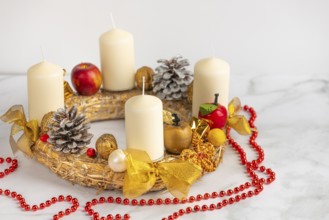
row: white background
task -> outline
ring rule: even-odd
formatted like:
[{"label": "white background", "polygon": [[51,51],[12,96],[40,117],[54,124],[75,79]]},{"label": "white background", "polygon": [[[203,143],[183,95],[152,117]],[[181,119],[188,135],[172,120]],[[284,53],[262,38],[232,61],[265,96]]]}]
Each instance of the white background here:
[{"label": "white background", "polygon": [[136,67],[144,65],[155,67],[157,58],[167,58],[180,54],[190,59],[193,68],[194,63],[199,59],[213,55],[223,58],[231,64],[233,74],[307,74],[315,72],[319,74],[328,73],[329,65],[329,24],[329,1],[323,0],[278,0],[274,1],[258,0],[228,0],[224,1],[206,0],[154,0],[150,1],[144,0],[133,1],[129,0],[112,1],[108,0],[60,0],[52,1],[48,0],[10,1],[0,0],[0,74],[24,74],[30,66],[42,60],[40,49],[42,45],[47,60],[55,63],[65,68],[70,72],[73,66],[82,61],[88,61],[99,65],[98,39],[101,34],[111,28],[110,12],[113,12],[117,26],[131,32],[135,39]]}]

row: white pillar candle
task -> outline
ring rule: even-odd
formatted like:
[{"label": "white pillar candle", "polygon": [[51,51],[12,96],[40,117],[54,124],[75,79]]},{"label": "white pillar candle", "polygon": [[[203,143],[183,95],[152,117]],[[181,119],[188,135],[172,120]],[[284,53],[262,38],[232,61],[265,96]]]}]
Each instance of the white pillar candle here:
[{"label": "white pillar candle", "polygon": [[60,67],[47,61],[43,61],[30,67],[27,74],[28,80],[28,106],[29,120],[38,120],[39,126],[43,116],[47,113],[51,111],[55,111],[60,108],[64,108],[64,70]]},{"label": "white pillar candle", "polygon": [[230,69],[229,65],[226,61],[212,57],[200,60],[195,64],[194,71],[193,93],[192,108],[192,115],[198,118],[199,106],[204,103],[212,103],[214,100],[214,94],[219,92],[219,103],[227,108],[228,104],[229,92],[229,81]]},{"label": "white pillar candle", "polygon": [[132,89],[134,86],[135,64],[134,49],[134,42],[132,34],[126,31],[117,28],[113,28],[113,29],[101,35],[99,42],[100,42],[100,49],[101,69],[103,77],[103,88],[107,90],[114,91],[120,91]]},{"label": "white pillar candle", "polygon": [[163,110],[162,101],[158,98],[154,96],[148,95],[139,95],[133,97],[128,100],[125,105],[125,120],[126,138],[126,142],[127,148],[137,149],[141,150],[146,151],[152,160],[155,161],[162,159],[164,155],[164,148],[163,125]]}]

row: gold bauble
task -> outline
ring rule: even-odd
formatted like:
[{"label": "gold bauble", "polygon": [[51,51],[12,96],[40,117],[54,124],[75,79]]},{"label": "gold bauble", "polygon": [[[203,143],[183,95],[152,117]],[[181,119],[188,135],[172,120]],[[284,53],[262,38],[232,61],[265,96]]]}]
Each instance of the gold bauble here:
[{"label": "gold bauble", "polygon": [[44,134],[46,134],[49,130],[49,128],[48,128],[51,123],[53,123],[53,120],[52,119],[55,112],[53,111],[51,111],[44,115],[41,121],[40,125],[40,129],[41,135]]},{"label": "gold bauble", "polygon": [[175,125],[166,125],[164,129],[164,144],[167,151],[174,154],[179,154],[185,149],[189,148],[191,143],[192,137],[192,130],[188,123],[182,122],[177,126]]},{"label": "gold bauble", "polygon": [[188,103],[192,104],[190,103],[192,103],[193,91],[193,81],[188,87],[186,94],[187,92],[187,99]]},{"label": "gold bauble", "polygon": [[145,90],[151,90],[152,88],[152,83],[154,72],[152,68],[146,66],[142,66],[144,67],[139,68],[136,72],[135,76],[136,86],[138,89],[142,89],[143,85],[143,77],[145,77]]},{"label": "gold bauble", "polygon": [[107,160],[109,156],[113,151],[117,149],[117,143],[115,137],[111,134],[103,134],[98,138],[96,142],[96,146],[97,154],[102,158]]}]

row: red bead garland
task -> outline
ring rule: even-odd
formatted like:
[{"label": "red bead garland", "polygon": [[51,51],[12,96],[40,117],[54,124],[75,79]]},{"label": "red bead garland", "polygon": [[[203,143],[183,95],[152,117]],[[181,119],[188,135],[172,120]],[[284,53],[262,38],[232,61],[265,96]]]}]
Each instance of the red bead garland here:
[{"label": "red bead garland", "polygon": [[[91,207],[104,203],[112,203],[136,206],[144,206],[176,204],[185,204],[186,202],[193,203],[197,201],[227,197],[216,204],[212,204],[208,205],[204,204],[199,205],[189,206],[184,209],[180,209],[167,217],[161,219],[165,220],[176,219],[184,215],[199,212],[212,211],[216,209],[221,209],[226,206],[231,205],[238,202],[258,195],[263,191],[264,185],[272,183],[275,179],[275,173],[269,168],[260,165],[264,160],[264,152],[260,145],[256,144],[256,138],[258,137],[258,133],[254,124],[257,115],[254,109],[245,105],[243,109],[250,113],[249,124],[253,130],[249,140],[250,147],[257,153],[257,159],[248,162],[246,153],[240,145],[231,138],[230,133],[231,128],[227,127],[227,138],[228,142],[240,157],[241,164],[244,165],[247,174],[250,178],[250,181],[226,190],[222,190],[217,192],[207,193],[189,196],[186,200],[182,200],[166,198],[148,199],[149,200],[142,199],[138,200],[136,199],[130,200],[126,198],[117,197],[115,199],[111,196],[107,198],[101,197],[98,199],[93,199],[85,204],[84,210],[92,219],[111,220],[126,220],[130,219],[130,215],[126,213],[122,217],[121,213],[114,216],[110,214],[101,217],[98,212],[95,212]],[[38,211],[50,206],[55,203],[64,201],[72,203],[72,207],[59,212],[53,216],[53,220],[57,220],[74,212],[78,209],[79,205],[78,199],[74,198],[70,195],[66,196],[60,195],[37,205],[32,205],[27,204],[23,196],[14,191],[12,192],[8,189],[0,189],[0,195],[4,194],[5,196],[10,197],[18,201],[22,209],[26,211]],[[3,178],[16,170],[18,166],[18,161],[9,157],[5,159],[0,157],[0,164],[5,162],[12,165],[9,168],[0,173],[0,179]],[[268,178],[260,178],[257,173],[264,173]],[[88,156],[94,156],[95,154],[90,150]],[[252,187],[254,189],[248,189]]]},{"label": "red bead garland", "polygon": [[[5,196],[10,197],[14,199],[19,203],[21,208],[25,211],[31,211],[35,212],[36,211],[41,210],[54,204],[58,201],[64,201],[65,197],[63,195],[57,196],[59,197],[54,197],[50,200],[48,200],[44,203],[40,203],[40,205],[31,205],[27,204],[25,198],[20,194],[14,191],[11,192],[8,188],[4,190],[0,188],[0,195],[4,194]],[[73,200],[71,195],[66,196],[67,201],[71,201],[72,205],[70,209],[66,209],[64,213],[64,211],[57,212],[59,213],[55,215],[54,214],[53,219],[56,220],[66,215],[70,215],[71,213],[76,211],[79,206],[78,200],[76,198],[74,199]],[[7,162],[9,165],[11,162],[11,166],[9,166],[9,168],[4,170],[4,172],[0,172],[0,178],[2,178],[8,175],[16,170],[18,166],[18,161],[9,157],[5,159],[1,157],[0,158],[0,164]]]},{"label": "red bead garland", "polygon": [[[250,181],[227,190],[222,190],[218,192],[206,193],[203,195],[199,194],[195,196],[190,196],[185,200],[179,201],[176,197],[172,200],[168,198],[163,199],[159,198],[155,200],[151,199],[147,201],[144,199],[140,199],[139,204],[137,199],[132,200],[132,205],[134,206],[138,205],[142,206],[146,205],[179,204],[177,203],[185,204],[187,200],[190,203],[203,200],[219,198],[227,196],[230,197],[215,204],[210,204],[209,206],[205,204],[201,205],[190,206],[185,209],[181,209],[173,213],[166,218],[161,218],[164,220],[176,219],[180,216],[201,211],[212,211],[215,209],[220,209],[228,205],[231,205],[240,201],[260,194],[263,190],[263,185],[272,183],[275,179],[275,173],[271,169],[267,169],[263,166],[258,166],[264,161],[264,152],[260,145],[256,144],[256,140],[258,133],[254,124],[257,115],[253,108],[244,105],[244,110],[250,113],[251,116],[248,122],[253,131],[249,139],[249,143],[256,152],[258,156],[257,159],[250,161],[247,160],[246,153],[240,145],[231,138],[230,133],[231,128],[227,127],[227,138],[229,143],[238,154],[240,157],[241,164],[245,166],[246,172],[252,181]],[[267,179],[259,178],[256,172],[262,173],[267,175]],[[247,190],[253,186],[254,190]],[[92,210],[90,206],[86,206],[87,208]],[[117,215],[115,219],[121,219]],[[113,204],[113,201],[109,202]]]},{"label": "red bead garland", "polygon": [[3,178],[16,170],[18,166],[18,161],[15,159],[11,159],[13,158],[8,157],[5,159],[1,157],[0,158],[0,164],[3,164],[5,162],[12,165],[9,166],[9,167],[2,172],[0,172],[0,179]]}]

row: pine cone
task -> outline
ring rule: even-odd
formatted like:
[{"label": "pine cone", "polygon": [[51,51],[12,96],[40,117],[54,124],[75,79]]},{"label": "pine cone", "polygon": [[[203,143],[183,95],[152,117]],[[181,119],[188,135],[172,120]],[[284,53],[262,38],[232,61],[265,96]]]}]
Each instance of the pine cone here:
[{"label": "pine cone", "polygon": [[80,113],[79,115],[77,112],[77,108],[78,107],[74,106],[69,109],[58,109],[54,115],[52,121],[54,122],[49,125],[49,130],[47,134],[49,135],[48,142],[52,144],[55,151],[61,151],[64,153],[79,153],[80,149],[89,144],[93,135],[87,132],[90,127],[90,124],[85,122],[86,118],[84,114]]},{"label": "pine cone", "polygon": [[186,93],[188,86],[192,83],[193,79],[193,75],[191,71],[187,70],[186,67],[190,65],[187,59],[182,59],[182,56],[176,56],[169,60],[162,59],[157,61],[160,65],[155,70],[156,73],[153,77],[153,83],[152,81],[153,88],[153,92],[161,99],[174,100],[178,100],[186,98]]}]

